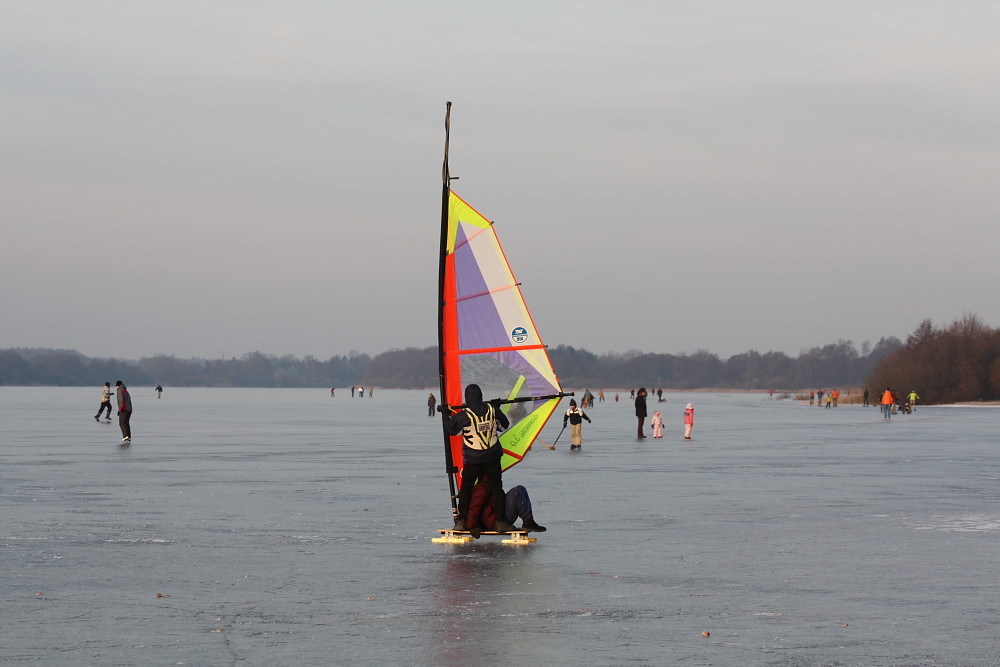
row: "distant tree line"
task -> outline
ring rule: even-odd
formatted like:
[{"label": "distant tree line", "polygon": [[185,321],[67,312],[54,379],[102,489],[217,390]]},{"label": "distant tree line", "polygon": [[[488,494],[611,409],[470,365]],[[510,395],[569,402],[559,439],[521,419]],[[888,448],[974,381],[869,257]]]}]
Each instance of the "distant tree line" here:
[{"label": "distant tree line", "polygon": [[[425,388],[438,386],[438,359],[436,347],[389,350],[373,357],[355,352],[323,361],[312,357],[275,356],[253,351],[238,358],[208,360],[159,355],[133,361],[87,357],[73,350],[19,349],[0,350],[0,384],[82,386],[123,379],[131,385],[279,387],[346,387],[358,385],[392,388]],[[851,340],[809,349],[794,358],[778,352],[750,351],[724,359],[705,351],[678,355],[631,352],[598,356],[586,350],[565,346],[551,348],[549,354],[563,385],[568,388],[632,388],[640,386],[685,389],[705,388],[756,389],[799,389],[807,387],[859,386],[878,364],[903,345],[897,338],[883,338],[873,347],[866,342],[858,352]]]},{"label": "distant tree line", "polygon": [[[560,345],[548,351],[564,388],[568,389],[658,387],[670,389],[716,388],[750,390],[855,387],[866,385],[876,394],[890,386],[902,395],[916,389],[923,403],[1000,400],[1000,329],[989,328],[976,315],[968,315],[946,327],[938,328],[925,319],[904,343],[894,337],[882,338],[873,347],[866,341],[859,351],[850,340],[808,349],[793,358],[779,352],[750,351],[723,359],[705,350],[679,355],[636,352],[596,355],[586,350]],[[26,386],[31,385],[86,386],[122,379],[131,385],[276,387],[348,387],[358,385],[392,388],[432,388],[438,386],[438,361],[436,347],[389,350],[373,357],[357,352],[322,360],[311,357],[277,356],[254,352],[233,359],[182,359],[169,355],[147,356],[136,361],[107,358],[89,358],[73,350],[25,348],[0,349],[0,385]]]},{"label": "distant tree line", "polygon": [[116,359],[88,358],[73,350],[0,349],[0,385],[46,385],[69,386],[100,385],[122,379],[129,385],[275,387],[342,387],[361,382],[372,359],[368,354],[353,353],[321,361],[311,356],[301,359],[291,356],[278,357],[257,352],[226,360],[180,359],[174,356],[162,355],[142,358],[136,362]]},{"label": "distant tree line", "polygon": [[809,349],[792,358],[783,353],[750,351],[723,359],[702,349],[690,355],[652,354],[635,351],[598,356],[586,351],[566,346],[556,347],[549,352],[562,384],[567,387],[607,387],[634,388],[639,386],[678,389],[721,388],[748,390],[773,389],[790,389],[859,386],[880,361],[902,345],[898,338],[883,338],[873,347],[866,342],[860,352],[851,341],[842,340],[837,343]]},{"label": "distant tree line", "polygon": [[907,339],[904,345],[879,363],[867,381],[877,396],[886,388],[892,388],[900,398],[912,391],[919,393],[921,403],[944,403],[1000,400],[1000,330],[987,327],[977,316],[969,314],[946,327],[936,328],[930,320],[924,320]]}]

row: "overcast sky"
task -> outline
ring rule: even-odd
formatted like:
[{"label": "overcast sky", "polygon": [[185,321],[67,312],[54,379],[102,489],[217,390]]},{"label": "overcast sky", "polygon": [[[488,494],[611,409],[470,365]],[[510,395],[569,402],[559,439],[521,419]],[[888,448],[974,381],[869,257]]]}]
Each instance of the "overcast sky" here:
[{"label": "overcast sky", "polygon": [[453,101],[451,164],[455,191],[495,223],[544,341],[606,352],[716,353],[724,357],[751,349],[790,353],[833,342],[905,338],[926,317],[941,326],[972,312],[990,326],[1000,326],[1000,2],[885,1],[423,2],[258,1],[172,2],[36,0],[0,3],[0,347],[71,347],[89,356],[135,358],[161,353],[210,358],[256,352],[319,357],[436,344],[436,294],[445,101]]}]

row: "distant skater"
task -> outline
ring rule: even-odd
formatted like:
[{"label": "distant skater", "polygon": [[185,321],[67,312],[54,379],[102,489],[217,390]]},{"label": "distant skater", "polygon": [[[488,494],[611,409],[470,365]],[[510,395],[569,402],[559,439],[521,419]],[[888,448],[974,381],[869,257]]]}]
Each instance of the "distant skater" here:
[{"label": "distant skater", "polygon": [[869,399],[870,395],[868,390],[866,387],[863,392],[863,407],[868,407],[869,405]]},{"label": "distant skater", "polygon": [[662,438],[663,430],[663,422],[661,412],[660,410],[655,410],[651,419],[651,426],[653,430],[653,438]]},{"label": "distant skater", "polygon": [[684,413],[685,434],[684,438],[688,440],[692,439],[691,434],[694,423],[694,407],[692,403],[688,403],[685,408]]},{"label": "distant skater", "polygon": [[335,397],[335,388],[331,388],[330,393],[330,397],[333,398]]},{"label": "distant skater", "polygon": [[569,423],[571,431],[571,450],[581,449],[582,445],[582,422],[585,418],[589,423],[592,423],[591,419],[581,410],[577,406],[575,400],[571,399],[569,405],[570,406],[563,418],[563,428]]},{"label": "distant skater", "polygon": [[815,399],[815,392],[811,391],[810,390],[809,399],[809,404],[810,406],[814,405]]},{"label": "distant skater", "polygon": [[436,402],[436,398],[433,393],[430,393],[427,400],[428,412],[428,416],[434,416],[435,412]]},{"label": "distant skater", "polygon": [[130,395],[126,386],[120,379],[116,383],[116,388],[118,400],[118,411],[119,423],[123,438],[121,443],[130,443],[131,439],[130,422],[132,411],[132,403]]},{"label": "distant skater", "polygon": [[916,392],[913,389],[907,397],[911,411],[915,411],[918,399],[920,398]]},{"label": "distant skater", "polygon": [[98,413],[95,416],[95,421],[100,422],[100,418],[106,407],[107,410],[106,421],[111,421],[111,414],[112,410],[111,401],[111,395],[114,393],[111,389],[110,383],[108,380],[102,390],[102,395]]},{"label": "distant skater", "polygon": [[884,420],[891,420],[891,416],[894,403],[894,397],[891,389],[887,387],[881,400],[881,404]]},{"label": "distant skater", "polygon": [[156,392],[158,400],[160,398],[163,392],[163,389],[161,385],[158,384],[155,389],[154,391]]},{"label": "distant skater", "polygon": [[645,439],[644,430],[644,423],[647,416],[646,396],[647,394],[645,388],[640,388],[635,394],[635,412],[638,424],[637,429],[637,439]]}]

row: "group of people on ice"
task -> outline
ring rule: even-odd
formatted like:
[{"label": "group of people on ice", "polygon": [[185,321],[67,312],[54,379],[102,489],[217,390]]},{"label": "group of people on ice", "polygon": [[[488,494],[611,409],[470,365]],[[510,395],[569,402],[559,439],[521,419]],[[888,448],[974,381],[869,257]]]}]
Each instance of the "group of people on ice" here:
[{"label": "group of people on ice", "polygon": [[[117,380],[116,389],[112,391],[110,381],[106,382],[102,389],[101,400],[98,412],[94,417],[95,421],[100,422],[102,414],[106,410],[106,421],[110,423],[112,410],[111,395],[117,395],[118,410],[117,412],[120,429],[122,433],[122,445],[127,445],[131,443],[130,419],[132,414],[132,400],[127,388],[122,380]],[[163,389],[157,384],[158,398]]]},{"label": "group of people on ice", "polygon": [[[644,428],[647,411],[646,401],[647,393],[643,386],[635,392],[635,412],[637,419],[637,439],[645,439]],[[694,407],[692,403],[688,403],[684,408],[685,439],[690,441],[694,422]],[[655,410],[651,420],[654,438],[662,438],[664,421],[660,410]],[[661,392],[658,402],[664,402]]]},{"label": "group of people on ice", "polygon": [[905,414],[909,414],[916,409],[916,404],[920,397],[913,389],[907,396],[905,401],[901,401],[895,392],[892,388],[887,387],[884,392],[881,401],[881,410],[885,421],[891,420],[891,415],[897,413],[897,410]]},{"label": "group of people on ice", "polygon": [[[502,533],[521,531],[543,532],[547,529],[534,521],[530,499],[524,486],[516,486],[505,493],[503,489],[501,461],[503,453],[499,440],[499,432],[510,427],[509,419],[500,409],[500,399],[484,402],[481,387],[470,383],[465,389],[465,407],[451,415],[447,405],[438,406],[437,410],[442,413],[444,431],[450,435],[461,435],[463,439],[462,454],[463,464],[454,530],[468,530],[476,540],[484,530],[489,530]],[[519,530],[513,524],[519,518],[523,522]]]},{"label": "group of people on ice", "polygon": [[[484,531],[503,533],[519,531],[540,532],[547,530],[535,521],[529,495],[523,486],[515,486],[504,493],[501,463],[503,451],[499,441],[499,433],[510,427],[510,421],[500,408],[501,400],[484,401],[481,386],[470,383],[465,389],[465,405],[453,413],[447,405],[434,406],[429,399],[428,407],[442,413],[444,430],[448,435],[462,435],[462,462],[461,481],[457,501],[454,530],[467,531],[477,540]],[[563,428],[570,426],[571,450],[579,450],[582,446],[582,421],[593,422],[572,398],[563,417]],[[647,416],[645,403],[646,391],[643,387],[638,391],[635,401],[639,438],[645,438],[643,427]],[[694,405],[688,402],[684,412],[685,438],[690,439],[694,421]],[[662,438],[663,422],[661,412],[656,410],[652,422],[654,438]],[[515,528],[514,522],[521,519],[521,529]]]}]

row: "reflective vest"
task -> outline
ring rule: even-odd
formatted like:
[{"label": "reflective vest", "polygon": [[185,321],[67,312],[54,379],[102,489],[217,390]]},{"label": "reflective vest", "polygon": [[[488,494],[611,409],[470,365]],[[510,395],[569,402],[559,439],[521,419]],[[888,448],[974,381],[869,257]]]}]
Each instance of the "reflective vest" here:
[{"label": "reflective vest", "polygon": [[470,421],[469,425],[463,428],[463,437],[465,446],[475,450],[487,450],[498,442],[494,410],[492,405],[487,404],[487,415],[480,417],[467,407],[465,411]]}]

